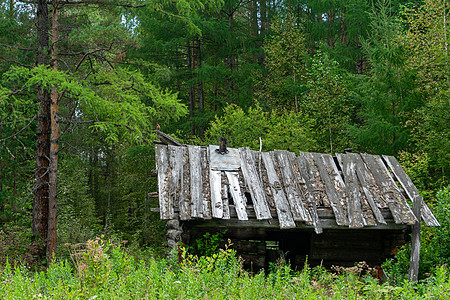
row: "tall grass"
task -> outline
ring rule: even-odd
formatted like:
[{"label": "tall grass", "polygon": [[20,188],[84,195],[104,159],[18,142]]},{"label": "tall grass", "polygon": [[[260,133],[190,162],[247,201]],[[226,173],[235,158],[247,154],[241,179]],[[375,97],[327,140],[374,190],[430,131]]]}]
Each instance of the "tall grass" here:
[{"label": "tall grass", "polygon": [[251,274],[243,270],[241,262],[233,250],[226,249],[210,256],[199,257],[181,253],[181,263],[177,256],[170,260],[152,259],[137,261],[119,246],[98,239],[89,241],[78,248],[72,250],[72,261],[60,261],[53,264],[45,271],[32,273],[26,267],[6,265],[0,272],[0,299],[410,299],[427,298],[450,299],[450,273],[447,267],[438,267],[435,275],[415,286],[406,282],[400,286],[391,286],[387,283],[381,284],[370,276],[360,276],[345,272],[339,275],[330,273],[322,268],[305,268],[299,272],[295,272],[286,264],[274,265],[269,272],[263,270],[256,274]]}]

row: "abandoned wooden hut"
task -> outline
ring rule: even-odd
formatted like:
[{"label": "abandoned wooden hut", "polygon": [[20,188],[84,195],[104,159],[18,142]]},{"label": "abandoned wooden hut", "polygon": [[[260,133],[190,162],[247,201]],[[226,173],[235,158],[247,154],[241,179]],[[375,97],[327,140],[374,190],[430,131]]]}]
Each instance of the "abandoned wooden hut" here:
[{"label": "abandoned wooden hut", "polygon": [[[395,254],[396,248],[408,241],[411,228],[417,221],[409,203],[420,195],[412,182],[394,157],[351,153],[333,155],[306,152],[294,153],[286,151],[257,152],[248,148],[222,149],[213,145],[206,147],[197,146],[156,144],[156,153],[160,218],[168,221],[166,235],[169,247],[175,247],[178,242],[189,244],[194,237],[207,233],[223,232],[225,241],[230,239],[235,249],[244,259],[246,264],[257,268],[266,266],[281,254],[294,266],[302,267],[307,256],[309,265],[352,265],[357,261],[364,261],[373,265],[379,265],[387,258]],[[427,226],[440,226],[426,204],[420,199],[422,206],[421,217]]]}]

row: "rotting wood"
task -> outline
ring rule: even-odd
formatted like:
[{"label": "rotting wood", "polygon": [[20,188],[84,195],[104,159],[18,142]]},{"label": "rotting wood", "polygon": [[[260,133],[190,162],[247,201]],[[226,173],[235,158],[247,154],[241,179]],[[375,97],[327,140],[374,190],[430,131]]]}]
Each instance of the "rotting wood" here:
[{"label": "rotting wood", "polygon": [[239,182],[239,176],[237,172],[224,171],[227,177],[230,184],[230,191],[234,201],[235,207],[236,212],[239,220],[248,220],[246,209],[246,200],[241,191],[240,185]]},{"label": "rotting wood", "polygon": [[254,159],[257,172],[262,184],[270,210],[276,210],[274,199],[268,177],[266,168],[265,167],[264,162],[262,158],[262,152],[255,151],[251,151],[253,159]]},{"label": "rotting wood", "polygon": [[167,145],[155,145],[155,150],[156,160],[158,172],[158,192],[159,196],[160,218],[163,219],[170,219],[170,209],[173,209],[173,206],[169,205],[169,187],[170,177],[167,173],[169,165],[167,149]]},{"label": "rotting wood", "polygon": [[223,212],[222,192],[222,188],[221,171],[210,170],[210,178],[211,196],[211,200],[212,216],[215,218],[223,218]]},{"label": "rotting wood", "polygon": [[244,147],[246,148],[240,148],[241,166],[245,181],[249,189],[250,193],[257,219],[272,219],[270,212],[268,204],[266,199],[266,195],[259,177],[255,166],[255,162],[249,149],[250,148]]},{"label": "rotting wood", "polygon": [[190,188],[191,194],[191,217],[197,218],[202,217],[202,201],[203,203],[202,190],[203,186],[202,183],[201,156],[200,152],[202,147],[196,146],[188,146],[189,157],[190,165],[190,182],[191,190]]},{"label": "rotting wood", "polygon": [[[347,153],[346,155],[350,156],[356,164],[356,174],[359,180],[361,189],[362,189],[368,203],[378,223],[385,224],[386,223],[382,215],[379,207],[381,207],[381,201],[378,194],[376,190],[375,183],[373,179],[359,154],[351,153]],[[340,160],[340,156],[338,156],[338,160]]]},{"label": "rotting wood", "polygon": [[294,180],[294,176],[291,163],[288,156],[290,152],[277,150],[272,152],[273,154],[273,161],[276,161],[281,172],[282,185],[280,185],[284,188],[291,210],[292,216],[295,221],[304,221],[311,222],[311,218],[305,208],[301,199],[301,196]]},{"label": "rotting wood", "polygon": [[183,174],[182,189],[183,197],[183,201],[180,201],[179,205],[180,213],[180,220],[189,220],[191,217],[191,202],[190,181],[191,183],[190,176],[190,172],[189,153],[186,147],[182,147],[184,148],[184,157]]},{"label": "rotting wood", "polygon": [[201,214],[204,219],[211,219],[211,199],[210,176],[210,172],[208,154],[209,152],[207,148],[202,147],[200,151],[201,159],[201,164],[202,172],[201,170],[202,182],[202,197]]},{"label": "rotting wood", "polygon": [[317,211],[316,202],[314,198],[313,190],[314,190],[311,180],[313,176],[312,172],[306,159],[302,152],[300,156],[296,158],[296,162],[300,175],[304,181],[307,192],[306,196],[306,206],[310,214],[315,231],[318,234],[322,233],[323,231],[320,219],[319,219]]},{"label": "rotting wood", "polygon": [[417,222],[412,226],[412,234],[410,264],[408,276],[411,282],[417,283],[418,279],[419,267],[420,256],[420,252],[421,224],[420,219],[421,213],[421,205],[424,200],[420,197],[415,197],[414,199],[413,206],[414,214],[417,218]]},{"label": "rotting wood", "polygon": [[393,180],[390,176],[389,172],[386,167],[382,161],[380,156],[371,155],[367,154],[361,154],[361,155],[369,170],[372,173],[377,184],[382,190],[383,193],[394,218],[397,223],[401,223],[413,225],[416,221],[416,219],[411,209],[407,203],[405,198],[398,188]]},{"label": "rotting wood", "polygon": [[420,197],[421,201],[421,217],[424,221],[427,226],[441,226],[427,205],[423,200],[423,198],[415,186],[412,181],[402,168],[396,158],[392,156],[387,156],[383,155],[383,158],[393,172],[397,180],[398,180],[408,196],[413,202],[416,197]]},{"label": "rotting wood", "polygon": [[356,165],[354,161],[349,154],[337,154],[338,160],[342,161],[341,166],[343,171],[347,196],[349,200],[348,207],[349,228],[360,228],[365,225],[365,221],[362,214],[361,201],[361,196],[359,192],[359,188],[358,181],[356,173]]},{"label": "rotting wood", "polygon": [[[348,226],[349,223],[346,210],[343,206],[340,199],[340,195],[339,195],[335,185],[336,175],[333,181],[328,170],[325,162],[322,158],[322,155],[317,153],[306,153],[313,159],[315,164],[319,170],[320,176],[325,186],[325,189],[332,208],[335,214],[336,221],[338,225],[344,226]],[[341,176],[338,173],[337,176]]]},{"label": "rotting wood", "polygon": [[229,184],[228,179],[225,173],[225,172],[222,171],[221,174],[222,194],[223,217],[223,219],[230,219],[229,196],[228,197],[229,192]]},{"label": "rotting wood", "polygon": [[325,188],[323,181],[321,180],[320,173],[312,157],[309,152],[300,152],[300,156],[304,157],[304,158],[307,163],[309,167],[311,184],[313,189],[313,194],[317,207],[331,207],[331,204],[327,194]]},{"label": "rotting wood", "polygon": [[274,200],[277,213],[278,219],[280,223],[280,228],[284,229],[289,228],[295,227],[295,223],[293,219],[289,204],[282,187],[280,182],[280,178],[277,176],[271,154],[266,152],[265,152],[262,153],[262,157],[267,174],[269,183]]},{"label": "rotting wood", "polygon": [[170,145],[168,146],[169,160],[169,167],[171,174],[169,185],[169,205],[173,205],[175,207],[179,207],[184,204],[184,195],[182,191],[183,174],[184,156],[185,148]]}]

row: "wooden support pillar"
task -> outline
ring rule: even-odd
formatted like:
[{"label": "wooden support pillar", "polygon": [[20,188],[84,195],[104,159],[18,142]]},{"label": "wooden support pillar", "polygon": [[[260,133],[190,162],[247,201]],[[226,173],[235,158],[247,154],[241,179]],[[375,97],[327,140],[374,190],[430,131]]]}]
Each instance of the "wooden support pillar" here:
[{"label": "wooden support pillar", "polygon": [[167,245],[168,249],[166,253],[167,256],[170,256],[173,251],[178,251],[178,245],[180,241],[181,243],[181,236],[183,232],[182,228],[178,219],[172,219],[166,222],[166,235]]},{"label": "wooden support pillar", "polygon": [[421,228],[421,211],[422,195],[416,195],[413,202],[413,211],[418,221],[412,226],[412,236],[411,255],[410,259],[409,280],[414,283],[417,283],[418,279],[419,264],[420,256],[420,250]]}]

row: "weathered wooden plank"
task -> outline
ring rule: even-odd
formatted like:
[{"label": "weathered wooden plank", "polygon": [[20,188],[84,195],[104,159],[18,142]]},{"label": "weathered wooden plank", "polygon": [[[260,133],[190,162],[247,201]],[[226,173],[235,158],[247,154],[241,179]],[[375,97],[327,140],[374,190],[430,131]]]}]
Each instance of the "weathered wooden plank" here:
[{"label": "weathered wooden plank", "polygon": [[163,219],[170,219],[173,212],[173,208],[169,201],[169,195],[170,173],[168,174],[169,167],[169,163],[168,150],[166,145],[162,145],[156,144],[155,149],[156,161],[158,173],[158,192],[159,196],[160,218]]},{"label": "weathered wooden plank", "polygon": [[228,198],[229,189],[229,185],[227,180],[227,176],[224,174],[222,174],[222,195],[223,215],[223,219],[230,219],[229,196]]},{"label": "weathered wooden plank", "polygon": [[202,169],[201,173],[202,179],[202,204],[201,208],[202,208],[201,212],[203,219],[209,219],[212,217],[211,208],[211,200],[210,175],[209,157],[209,152],[207,148],[202,147],[200,151],[201,159],[201,165]]},{"label": "weathered wooden plank", "polygon": [[270,212],[268,204],[266,199],[266,195],[264,190],[260,179],[255,166],[255,162],[253,158],[249,148],[245,147],[246,148],[240,148],[241,166],[244,177],[245,180],[249,189],[250,193],[257,219],[272,219]]},{"label": "weathered wooden plank", "polygon": [[266,199],[268,204],[271,211],[275,210],[276,212],[276,208],[273,196],[271,187],[269,181],[266,168],[264,167],[264,163],[262,157],[262,152],[256,151],[251,151],[253,159],[254,159],[255,163],[255,165],[259,178],[261,181],[263,189],[266,195]]},{"label": "weathered wooden plank", "polygon": [[294,174],[292,168],[291,162],[289,158],[289,152],[277,150],[270,153],[273,155],[273,161],[276,162],[281,174],[281,178],[283,182],[282,187],[284,187],[285,192],[290,206],[292,215],[294,220],[299,221],[304,221],[311,222],[311,217],[305,208],[301,199],[300,191],[299,191],[294,178]]},{"label": "weathered wooden plank", "polygon": [[[412,235],[411,254],[410,258],[409,279],[412,282],[417,283],[418,279],[419,267],[420,255],[420,251],[421,243],[420,245],[421,233],[421,222],[417,221],[412,227]],[[421,205],[423,201],[419,196],[414,198],[413,206],[414,214],[418,220],[420,220],[421,212]]]},{"label": "weathered wooden plank", "polygon": [[178,207],[183,206],[184,202],[183,183],[183,168],[185,161],[184,162],[185,147],[179,146],[168,145],[169,161],[169,169],[171,169],[171,176],[169,186],[169,201],[174,207]]},{"label": "weathered wooden plank", "polygon": [[310,153],[306,152],[300,152],[299,155],[303,157],[306,161],[310,171],[310,179],[313,191],[313,194],[317,207],[331,207],[330,201],[326,192],[324,184],[320,176],[320,173]]},{"label": "weathered wooden plank", "polygon": [[202,218],[202,211],[203,199],[202,190],[203,188],[202,179],[201,156],[201,147],[197,146],[189,146],[188,147],[190,167],[191,199],[191,217],[198,218]]},{"label": "weathered wooden plank", "polygon": [[341,182],[342,178],[339,179],[340,175],[332,173],[330,176],[332,170],[328,171],[327,164],[323,158],[322,154],[314,153],[310,153],[306,154],[309,155],[313,158],[314,162],[318,169],[326,190],[330,204],[335,214],[336,221],[338,225],[344,226],[348,226],[349,224],[347,213],[346,209],[341,201],[341,196],[342,192],[341,189],[345,189]]},{"label": "weathered wooden plank", "polygon": [[271,156],[269,152],[264,152],[261,154],[264,162],[264,166],[267,172],[269,183],[274,200],[279,222],[282,229],[295,227],[295,223],[293,219],[289,204],[282,187],[281,182],[275,170],[274,163]]},{"label": "weathered wooden plank", "polygon": [[346,192],[349,200],[348,203],[348,208],[349,228],[359,228],[364,227],[365,223],[362,212],[361,194],[360,196],[358,181],[356,173],[356,163],[352,159],[351,155],[340,154],[336,154],[338,158],[342,163],[342,169],[344,176]]},{"label": "weathered wooden plank", "polygon": [[211,196],[211,200],[212,216],[215,218],[223,218],[223,211],[222,192],[222,188],[221,171],[210,170],[210,178]]},{"label": "weathered wooden plank", "polygon": [[183,171],[182,185],[183,201],[180,201],[179,205],[180,213],[180,220],[190,220],[191,216],[191,207],[190,178],[190,173],[189,154],[186,147],[184,147],[184,160],[183,158],[184,163],[182,173]]},{"label": "weathered wooden plank", "polygon": [[208,148],[210,164],[210,168],[213,170],[220,171],[228,170],[229,171],[237,171],[240,166],[240,157],[239,150],[234,148],[228,148],[228,153],[224,154],[221,154],[216,151],[220,147],[215,145],[210,145]]},{"label": "weathered wooden plank", "polygon": [[437,220],[427,205],[423,200],[423,197],[419,193],[419,192],[409,177],[405,172],[395,157],[391,156],[385,156],[384,154],[383,158],[386,162],[403,188],[406,192],[408,196],[413,202],[416,197],[419,197],[421,200],[421,216],[427,226],[441,226]]},{"label": "weathered wooden plank", "polygon": [[411,209],[407,203],[404,197],[389,174],[388,170],[382,161],[380,156],[371,155],[367,154],[361,154],[361,155],[369,170],[372,174],[379,188],[383,191],[386,200],[391,211],[395,221],[398,223],[410,224],[411,225],[415,223],[416,219]]},{"label": "weathered wooden plank", "polygon": [[240,185],[239,183],[238,172],[235,172],[225,171],[225,173],[227,177],[230,184],[230,192],[232,196],[235,205],[235,209],[239,220],[248,220],[248,218],[246,210],[246,200],[241,191]]},{"label": "weathered wooden plank", "polygon": [[361,188],[374,215],[377,221],[382,224],[386,224],[383,216],[380,210],[381,202],[385,200],[380,200],[377,191],[378,190],[373,179],[359,154],[352,153],[348,153],[354,161],[356,166],[356,174],[359,180]]},{"label": "weathered wooden plank", "polygon": [[311,179],[313,176],[310,166],[305,157],[303,152],[301,152],[299,157],[296,158],[296,163],[298,167],[298,170],[304,182],[307,191],[307,195],[305,195],[306,201],[306,207],[308,210],[312,220],[312,224],[314,227],[316,233],[319,234],[323,232],[321,222],[318,216],[317,210],[316,203],[313,192],[314,188],[312,184]]}]

